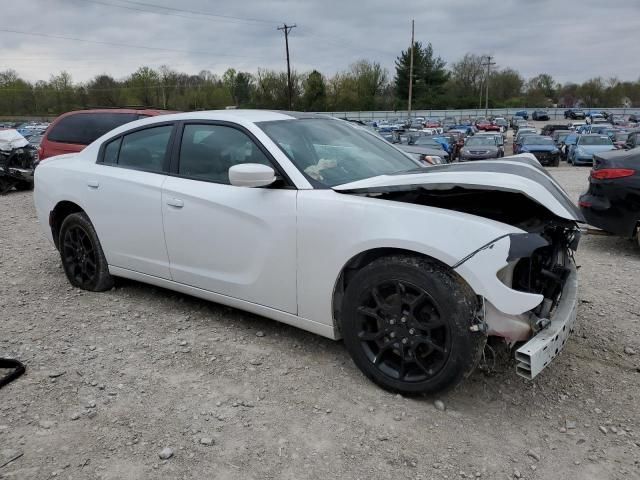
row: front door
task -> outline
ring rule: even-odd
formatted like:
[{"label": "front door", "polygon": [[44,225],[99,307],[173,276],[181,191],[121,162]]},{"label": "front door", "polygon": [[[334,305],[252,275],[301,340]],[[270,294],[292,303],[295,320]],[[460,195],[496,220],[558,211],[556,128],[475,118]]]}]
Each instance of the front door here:
[{"label": "front door", "polygon": [[162,192],[162,207],[166,245],[169,256],[171,274],[174,281],[294,314],[297,310],[296,286],[296,190],[287,186],[262,188],[237,187],[229,184],[228,171],[230,166],[240,163],[260,163],[272,166],[270,159],[244,131],[232,125],[208,124],[185,124],[181,135],[177,171],[164,182]]}]

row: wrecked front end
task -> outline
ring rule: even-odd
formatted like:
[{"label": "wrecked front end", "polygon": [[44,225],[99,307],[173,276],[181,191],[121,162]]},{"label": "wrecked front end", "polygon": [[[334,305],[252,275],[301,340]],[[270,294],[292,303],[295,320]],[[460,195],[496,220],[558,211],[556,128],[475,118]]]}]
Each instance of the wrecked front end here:
[{"label": "wrecked front end", "polygon": [[[479,162],[472,165],[431,167],[432,174],[405,175],[402,182],[390,176],[370,186],[350,185],[351,189],[340,188],[345,193],[356,193],[399,202],[406,202],[474,215],[514,227],[514,233],[506,234],[470,252],[451,266],[473,289],[482,300],[483,307],[477,327],[483,329],[488,336],[501,337],[514,349],[518,374],[529,379],[534,378],[558,355],[574,326],[577,306],[577,273],[574,257],[580,238],[579,224],[584,221],[579,211],[552,177],[528,156],[515,157],[510,161]],[[472,230],[460,235],[474,235]]]},{"label": "wrecked front end", "polygon": [[38,160],[37,149],[27,144],[26,146],[7,150],[0,149],[0,194],[4,194],[14,187],[20,190],[29,190],[33,188],[34,178],[34,173]]}]

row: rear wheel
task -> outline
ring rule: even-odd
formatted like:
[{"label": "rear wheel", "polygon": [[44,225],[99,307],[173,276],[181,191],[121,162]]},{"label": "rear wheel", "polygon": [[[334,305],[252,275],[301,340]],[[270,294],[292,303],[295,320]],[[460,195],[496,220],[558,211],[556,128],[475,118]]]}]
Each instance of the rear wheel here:
[{"label": "rear wheel", "polygon": [[107,262],[94,228],[86,214],[81,212],[72,214],[66,217],[61,226],[59,240],[59,248],[64,271],[70,283],[75,287],[91,291],[104,291],[110,289],[114,283],[113,277],[109,274]]},{"label": "rear wheel", "polygon": [[484,334],[470,331],[477,309],[476,297],[470,289],[446,267],[429,259],[407,256],[391,256],[376,260],[356,273],[346,289],[341,317],[342,332],[345,344],[355,363],[366,376],[385,389],[406,394],[434,393],[454,386],[471,373],[479,359],[486,340]]}]

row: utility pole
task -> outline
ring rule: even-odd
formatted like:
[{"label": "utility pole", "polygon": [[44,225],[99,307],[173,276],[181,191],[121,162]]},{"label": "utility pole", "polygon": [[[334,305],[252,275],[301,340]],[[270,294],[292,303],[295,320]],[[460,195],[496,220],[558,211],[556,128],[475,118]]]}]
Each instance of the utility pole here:
[{"label": "utility pole", "polygon": [[489,116],[488,115],[488,108],[489,88],[489,84],[490,72],[491,66],[496,65],[496,63],[491,61],[494,59],[491,55],[486,55],[486,63],[481,64],[487,67],[487,72],[485,81],[486,85],[485,86],[486,90],[485,95],[485,117]]},{"label": "utility pole", "polygon": [[284,31],[286,52],[287,68],[287,72],[288,94],[288,106],[289,110],[292,110],[292,86],[291,79],[290,60],[288,40],[288,35],[291,30],[297,26],[296,24],[292,25],[288,25],[285,23],[282,27],[278,27],[277,30]]},{"label": "utility pole", "polygon": [[412,95],[413,73],[413,68],[414,46],[414,20],[412,19],[411,41],[410,52],[410,68],[409,73],[408,106],[408,117],[410,122],[412,106]]}]

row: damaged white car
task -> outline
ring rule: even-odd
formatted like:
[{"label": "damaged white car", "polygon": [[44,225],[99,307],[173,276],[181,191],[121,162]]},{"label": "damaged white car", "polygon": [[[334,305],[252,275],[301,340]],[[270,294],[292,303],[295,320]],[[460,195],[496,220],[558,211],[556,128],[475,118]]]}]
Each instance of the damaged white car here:
[{"label": "damaged white car", "polygon": [[35,173],[35,201],[40,225],[59,251],[67,277],[73,286],[94,291],[108,290],[119,276],[164,287],[259,314],[334,339],[343,338],[350,355],[365,375],[386,389],[406,393],[436,392],[458,383],[477,366],[488,336],[503,337],[515,350],[518,373],[533,379],[560,351],[573,327],[576,313],[577,284],[573,253],[578,244],[581,215],[557,183],[529,155],[490,161],[425,167],[386,142],[341,120],[305,114],[242,110],[231,110],[168,115],[133,122],[107,133],[80,153],[50,158],[40,163]]}]

